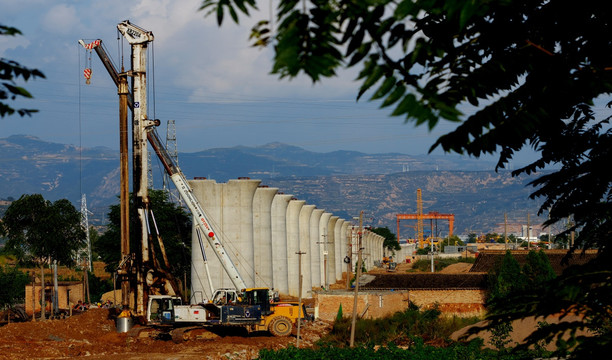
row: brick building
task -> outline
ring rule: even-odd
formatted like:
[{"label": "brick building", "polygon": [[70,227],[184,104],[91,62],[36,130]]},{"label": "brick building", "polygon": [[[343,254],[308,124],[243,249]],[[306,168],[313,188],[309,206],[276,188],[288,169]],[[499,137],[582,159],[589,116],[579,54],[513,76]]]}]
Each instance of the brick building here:
[{"label": "brick building", "polygon": [[[58,307],[61,309],[69,309],[80,300],[84,301],[84,285],[82,281],[58,281]],[[51,309],[53,289],[54,289],[53,282],[46,282],[45,289],[45,294],[46,312],[49,313]],[[25,291],[25,309],[27,314],[31,316],[32,314],[32,284],[27,284]],[[34,287],[35,303],[35,311],[40,313],[41,307],[41,287],[40,283],[35,283]]]}]

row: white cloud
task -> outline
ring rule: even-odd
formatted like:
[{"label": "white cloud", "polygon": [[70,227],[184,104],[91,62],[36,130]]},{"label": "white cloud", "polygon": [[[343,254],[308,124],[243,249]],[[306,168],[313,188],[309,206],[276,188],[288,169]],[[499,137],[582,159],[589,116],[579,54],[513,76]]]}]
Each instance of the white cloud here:
[{"label": "white cloud", "polygon": [[69,35],[73,33],[75,28],[80,28],[80,18],[77,14],[76,9],[72,6],[61,4],[50,8],[41,20],[41,28],[51,34]]}]

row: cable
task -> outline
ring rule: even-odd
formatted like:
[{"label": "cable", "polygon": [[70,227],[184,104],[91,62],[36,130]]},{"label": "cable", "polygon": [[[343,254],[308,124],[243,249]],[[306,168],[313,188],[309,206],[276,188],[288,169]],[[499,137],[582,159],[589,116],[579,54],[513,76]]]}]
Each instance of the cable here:
[{"label": "cable", "polygon": [[80,194],[83,194],[82,187],[82,126],[81,103],[81,80],[80,71],[81,67],[80,50],[80,44],[77,43],[77,47],[78,69],[77,73],[78,79],[77,85],[78,91],[78,102],[77,109],[78,113],[79,143],[79,190]]}]

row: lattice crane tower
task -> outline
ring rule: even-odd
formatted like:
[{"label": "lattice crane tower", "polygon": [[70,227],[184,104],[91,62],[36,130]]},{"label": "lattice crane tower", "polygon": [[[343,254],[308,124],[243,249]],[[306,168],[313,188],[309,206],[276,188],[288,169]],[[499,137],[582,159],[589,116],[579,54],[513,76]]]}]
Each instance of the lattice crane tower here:
[{"label": "lattice crane tower", "polygon": [[420,188],[418,189],[417,190],[417,237],[419,244],[419,248],[423,248],[424,235],[423,224],[423,210],[422,193]]}]

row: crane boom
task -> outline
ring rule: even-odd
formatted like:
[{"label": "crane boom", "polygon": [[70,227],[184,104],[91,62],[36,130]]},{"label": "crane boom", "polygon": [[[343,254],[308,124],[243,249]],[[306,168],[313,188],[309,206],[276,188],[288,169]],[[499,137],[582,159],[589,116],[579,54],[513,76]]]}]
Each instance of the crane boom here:
[{"label": "crane boom", "polygon": [[[101,39],[98,39],[90,43],[86,43],[82,39],[77,42],[87,50],[95,50],[96,53],[116,86],[119,87],[120,81],[120,75],[109,56],[104,47]],[[128,98],[128,105],[130,109],[133,109],[133,98],[131,92],[127,94]]]},{"label": "crane boom", "polygon": [[147,136],[149,142],[158,156],[168,174],[175,185],[181,196],[189,208],[196,221],[196,225],[204,235],[208,242],[215,252],[223,267],[236,289],[241,290],[247,287],[238,270],[228,255],[219,239],[199,202],[194,196],[191,188],[179,167],[175,164],[163,145],[154,131],[148,131]]}]

